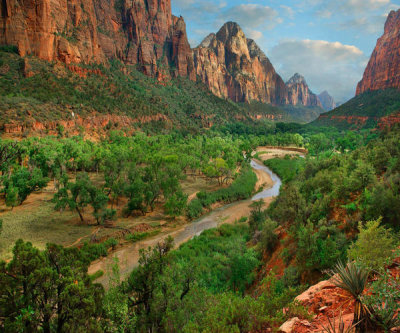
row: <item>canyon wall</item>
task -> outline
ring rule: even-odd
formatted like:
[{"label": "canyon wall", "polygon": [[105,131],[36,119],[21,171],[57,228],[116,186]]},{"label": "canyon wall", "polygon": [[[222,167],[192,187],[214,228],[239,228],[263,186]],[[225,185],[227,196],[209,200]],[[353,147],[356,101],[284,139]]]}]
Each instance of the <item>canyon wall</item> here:
[{"label": "canyon wall", "polygon": [[150,76],[163,80],[173,77],[184,76],[193,81],[200,79],[215,95],[237,102],[249,102],[254,100],[275,105],[288,105],[320,106],[318,99],[308,88],[305,82],[287,87],[269,60],[254,41],[247,38],[237,23],[227,22],[216,34],[211,34],[196,49],[191,49],[188,40],[184,18],[173,16],[171,10],[171,0],[0,0],[0,44],[13,45],[17,46],[21,56],[33,55],[48,61],[60,61],[68,65],[96,63],[104,63],[109,59],[117,59],[129,65],[136,65],[138,69]]},{"label": "canyon wall", "polygon": [[158,76],[169,74],[187,76],[193,80],[195,79],[192,53],[187,39],[185,21],[181,18],[174,17],[171,12],[171,5],[170,0],[21,0],[1,0],[0,5],[0,44],[14,45],[18,47],[21,56],[31,54],[48,61],[61,61],[67,64],[77,63],[103,62],[108,58],[115,58],[132,65],[137,64],[142,71],[149,75]]},{"label": "canyon wall", "polygon": [[358,85],[356,95],[357,95],[370,90],[379,90],[389,88],[400,88],[400,10],[396,11],[391,11],[386,22],[383,36],[378,39],[376,46],[372,54],[362,79]]}]

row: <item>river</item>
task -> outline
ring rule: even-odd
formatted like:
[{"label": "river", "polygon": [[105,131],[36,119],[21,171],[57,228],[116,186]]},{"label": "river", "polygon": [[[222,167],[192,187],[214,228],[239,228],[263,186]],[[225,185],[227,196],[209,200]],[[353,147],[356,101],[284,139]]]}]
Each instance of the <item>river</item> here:
[{"label": "river", "polygon": [[216,209],[193,222],[171,232],[160,234],[153,238],[145,240],[119,248],[107,257],[103,258],[92,263],[89,269],[89,274],[92,274],[101,269],[106,273],[95,281],[103,284],[107,288],[110,276],[109,273],[113,264],[118,260],[118,263],[121,277],[125,278],[138,264],[140,249],[151,247],[167,237],[172,235],[175,245],[177,246],[200,234],[205,230],[215,228],[224,223],[232,223],[242,216],[248,216],[250,212],[249,204],[253,201],[263,199],[269,203],[274,197],[278,195],[282,183],[280,178],[268,168],[255,160],[251,160],[251,166],[258,174],[265,173],[264,176],[270,177],[273,183],[272,187],[265,188],[250,199],[232,203]]}]

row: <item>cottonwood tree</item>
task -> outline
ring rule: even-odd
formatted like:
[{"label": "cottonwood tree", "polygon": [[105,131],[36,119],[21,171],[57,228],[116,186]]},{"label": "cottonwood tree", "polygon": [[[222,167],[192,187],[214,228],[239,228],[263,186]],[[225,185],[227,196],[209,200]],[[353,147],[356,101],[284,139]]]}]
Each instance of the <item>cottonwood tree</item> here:
[{"label": "cottonwood tree", "polygon": [[74,210],[78,213],[81,222],[85,222],[83,214],[85,207],[92,206],[93,210],[93,214],[98,224],[100,224],[106,216],[110,216],[107,210],[108,197],[102,190],[97,188],[91,181],[87,173],[82,173],[77,176],[75,182],[70,182],[67,177],[64,181],[64,185],[55,195],[53,200],[55,204],[55,210],[61,210],[67,208]]}]

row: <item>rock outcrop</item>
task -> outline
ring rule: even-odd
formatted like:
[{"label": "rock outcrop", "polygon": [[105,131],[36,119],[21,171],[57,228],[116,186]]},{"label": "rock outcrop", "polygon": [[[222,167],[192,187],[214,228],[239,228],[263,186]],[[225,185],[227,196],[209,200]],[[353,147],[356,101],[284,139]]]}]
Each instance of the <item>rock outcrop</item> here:
[{"label": "rock outcrop", "polygon": [[185,21],[181,18],[174,17],[171,12],[171,5],[170,0],[35,0],[1,0],[0,5],[0,44],[16,45],[21,56],[32,54],[42,59],[50,61],[58,60],[67,64],[77,63],[103,62],[108,58],[116,58],[128,64],[138,65],[147,75],[160,76],[163,72],[186,76],[194,80],[195,76],[192,52],[187,39]]},{"label": "rock outcrop", "polygon": [[378,39],[376,46],[372,54],[364,74],[362,81],[358,83],[356,95],[357,95],[370,90],[379,90],[389,88],[400,88],[400,16],[400,10],[396,11],[391,11],[386,22],[383,36]]},{"label": "rock outcrop", "polygon": [[266,103],[277,104],[288,104],[286,85],[277,73],[269,60],[253,40],[247,38],[239,25],[233,22],[228,22],[220,29],[218,33],[209,35],[198,47],[194,49],[194,60],[196,73],[215,95],[221,97],[228,98],[236,102],[248,102],[254,100]]},{"label": "rock outcrop", "polygon": [[288,93],[288,98],[289,104],[294,105],[313,106],[317,106],[322,107],[321,103],[316,95],[312,93],[307,84],[303,76],[297,73],[296,72],[289,80],[286,84]]},{"label": "rock outcrop", "polygon": [[318,97],[321,103],[323,109],[327,111],[330,111],[336,108],[336,103],[332,96],[326,91],[323,91]]}]

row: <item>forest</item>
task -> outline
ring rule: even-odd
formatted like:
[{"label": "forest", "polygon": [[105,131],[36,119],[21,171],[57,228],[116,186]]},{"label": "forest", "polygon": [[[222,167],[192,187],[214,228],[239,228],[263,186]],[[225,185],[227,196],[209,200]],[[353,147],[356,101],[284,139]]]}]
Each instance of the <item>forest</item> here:
[{"label": "forest", "polygon": [[[116,259],[106,288],[95,281],[104,272],[88,273],[89,266],[96,259],[111,255],[120,241],[111,237],[70,247],[50,243],[40,248],[28,241],[15,240],[10,258],[0,263],[0,328],[6,332],[259,332],[269,329],[277,330],[282,323],[295,316],[307,320],[312,316],[295,298],[309,286],[331,275],[339,276],[338,285],[353,296],[356,306],[356,329],[362,332],[366,327],[387,330],[400,325],[396,315],[400,298],[399,281],[388,270],[398,256],[400,209],[400,132],[398,127],[383,131],[341,132],[291,124],[260,123],[253,124],[231,123],[194,136],[176,131],[166,135],[149,136],[139,132],[132,136],[114,130],[97,142],[59,132],[58,137],[28,138],[18,141],[0,140],[1,191],[5,209],[12,213],[35,193],[50,187],[52,195],[50,202],[55,214],[68,211],[84,226],[112,227],[122,217],[139,217],[159,208],[170,223],[191,223],[219,202],[225,204],[248,198],[255,192],[256,177],[249,165],[254,150],[259,146],[302,147],[309,151],[304,158],[290,156],[268,159],[264,163],[280,176],[284,184],[279,195],[266,209],[260,201],[253,202],[249,216],[204,232],[176,248],[172,237],[166,237],[154,246],[140,250],[139,265],[122,279]],[[200,190],[191,201],[182,189],[182,180],[199,174],[215,184],[213,190]],[[273,255],[278,255],[285,267],[265,271],[265,266]],[[136,242],[156,234],[152,231],[127,234],[126,239]],[[11,222],[2,220],[3,237]],[[367,295],[361,293],[366,287],[372,291]]]}]

